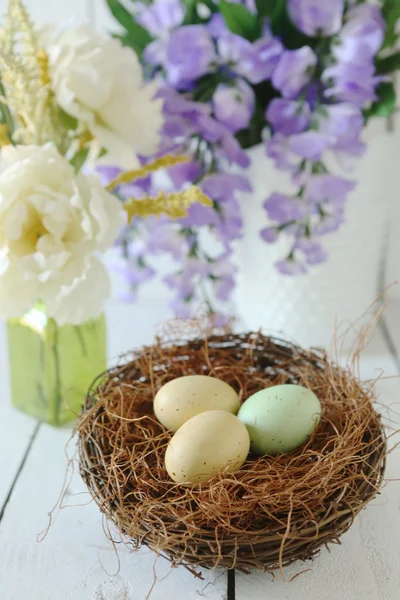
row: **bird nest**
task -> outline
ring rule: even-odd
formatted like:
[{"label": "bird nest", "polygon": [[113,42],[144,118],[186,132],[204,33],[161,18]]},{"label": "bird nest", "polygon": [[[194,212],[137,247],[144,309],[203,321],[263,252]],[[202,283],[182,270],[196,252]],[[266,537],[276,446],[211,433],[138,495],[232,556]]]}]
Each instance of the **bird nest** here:
[{"label": "bird nest", "polygon": [[[136,548],[143,544],[160,554],[166,556],[176,565],[237,568],[246,571],[255,568],[271,571],[282,568],[296,561],[312,558],[323,545],[336,542],[351,525],[358,512],[376,495],[383,480],[386,452],[386,438],[379,414],[375,410],[373,385],[362,385],[348,369],[342,369],[331,363],[323,351],[308,351],[287,342],[258,333],[217,335],[191,341],[159,342],[132,355],[127,363],[110,370],[93,385],[87,396],[83,412],[78,424],[80,472],[101,511]],[[205,374],[220,378],[236,389],[242,401],[264,387],[286,383],[297,383],[309,388],[321,399],[322,421],[309,441],[295,452],[276,456],[249,457],[241,469],[233,474],[222,471],[209,482],[193,485],[176,484],[169,478],[164,465],[165,450],[172,434],[159,423],[153,414],[153,399],[158,389],[169,380],[188,374]]]}]

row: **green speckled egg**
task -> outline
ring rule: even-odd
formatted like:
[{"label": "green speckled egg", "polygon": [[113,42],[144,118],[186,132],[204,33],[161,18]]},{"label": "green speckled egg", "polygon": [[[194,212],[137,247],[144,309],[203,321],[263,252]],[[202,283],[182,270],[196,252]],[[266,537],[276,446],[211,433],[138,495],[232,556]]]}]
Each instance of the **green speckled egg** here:
[{"label": "green speckled egg", "polygon": [[250,437],[252,453],[259,455],[268,454],[275,455],[280,453],[293,451],[306,441],[320,421],[321,411],[320,401],[312,391],[302,386],[290,384],[285,384],[264,389],[250,396],[241,407],[237,416],[246,425]]}]

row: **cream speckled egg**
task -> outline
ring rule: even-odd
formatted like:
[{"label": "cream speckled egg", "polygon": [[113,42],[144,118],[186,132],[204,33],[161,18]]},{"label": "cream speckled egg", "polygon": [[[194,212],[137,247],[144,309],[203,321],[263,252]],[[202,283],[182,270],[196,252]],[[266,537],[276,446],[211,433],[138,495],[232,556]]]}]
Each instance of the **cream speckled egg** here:
[{"label": "cream speckled egg", "polygon": [[213,410],[198,414],[184,423],[171,439],[166,451],[165,464],[167,472],[174,481],[180,483],[195,483],[208,480],[218,473],[222,466],[226,466],[228,472],[235,472],[242,466],[248,454],[250,446],[249,435],[245,425],[233,414],[222,410]]},{"label": "cream speckled egg", "polygon": [[257,455],[270,454],[274,455],[279,453],[292,451],[304,443],[319,423],[321,414],[321,406],[318,398],[312,391],[302,386],[290,384],[285,384],[264,389],[252,395],[244,402],[239,411],[238,417],[247,427],[251,442],[251,451]]},{"label": "cream speckled egg", "polygon": [[230,385],[219,379],[202,375],[191,375],[174,379],[162,386],[157,393],[154,399],[154,412],[159,421],[169,430],[176,431],[187,421],[196,415],[206,411],[215,410],[221,410],[236,414],[240,406],[238,394]]}]

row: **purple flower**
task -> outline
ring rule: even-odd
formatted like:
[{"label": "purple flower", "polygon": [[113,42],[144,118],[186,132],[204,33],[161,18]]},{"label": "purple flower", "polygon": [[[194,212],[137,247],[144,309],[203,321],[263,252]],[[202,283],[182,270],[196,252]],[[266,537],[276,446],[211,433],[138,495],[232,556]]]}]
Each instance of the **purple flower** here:
[{"label": "purple flower", "polygon": [[175,90],[170,88],[163,88],[157,92],[157,97],[162,98],[164,103],[163,106],[165,115],[183,115],[190,118],[203,114],[210,114],[211,110],[209,106],[205,104],[191,100],[181,94]]},{"label": "purple flower", "polygon": [[295,250],[300,250],[304,253],[306,260],[307,264],[314,265],[322,263],[326,261],[328,257],[327,252],[319,242],[310,238],[300,238],[296,240],[294,247]]},{"label": "purple flower", "polygon": [[106,186],[120,174],[121,170],[120,168],[113,166],[106,165],[102,166],[96,167],[96,171],[100,177],[101,182],[103,186]]},{"label": "purple flower", "polygon": [[237,75],[241,75],[249,81],[254,84],[261,82],[271,76],[278,63],[283,51],[283,47],[281,43],[278,39],[268,35],[258,40],[253,44],[244,38],[230,32],[226,32],[219,37],[217,43],[218,52],[223,63]]},{"label": "purple flower", "polygon": [[215,293],[217,298],[222,301],[227,301],[235,286],[235,274],[237,269],[232,262],[232,259],[230,253],[225,253],[214,262],[211,263],[210,268],[211,273],[214,284]]},{"label": "purple flower", "polygon": [[170,31],[177,27],[182,23],[185,13],[185,8],[180,0],[163,0],[154,3],[150,6],[143,6],[136,16],[137,22],[147,29],[155,40],[146,46],[144,53],[145,60],[151,64],[156,65],[163,64],[167,45],[167,41]]},{"label": "purple flower", "polygon": [[164,281],[168,287],[175,291],[175,296],[170,305],[173,309],[176,315],[181,318],[189,318],[197,308],[192,304],[196,297],[196,291],[198,288],[199,281],[208,278],[210,274],[210,264],[195,257],[188,257],[184,263],[180,271],[168,275],[164,277]]},{"label": "purple flower", "polygon": [[241,237],[242,233],[243,223],[240,206],[238,202],[234,197],[218,205],[218,209],[212,209],[196,204],[190,207],[188,211],[188,215],[180,221],[181,225],[187,227],[198,227],[201,225],[209,225],[218,235],[218,239],[225,247],[229,247],[230,242]]},{"label": "purple flower", "polygon": [[[148,176],[143,178],[139,179],[132,183],[118,186],[117,190],[123,198],[127,198],[133,196],[137,198],[140,198],[149,193],[151,186],[151,177]],[[96,168],[96,172],[100,175],[101,183],[105,186],[108,184],[120,174],[121,170],[116,167],[105,165]]]},{"label": "purple flower", "polygon": [[386,24],[381,14],[379,7],[368,4],[360,4],[351,8],[347,14],[347,20],[340,33],[339,39],[340,41],[339,45],[334,45],[332,49],[333,53],[337,59],[358,64],[365,64],[371,62],[382,46]]},{"label": "purple flower", "polygon": [[254,59],[254,51],[252,43],[240,36],[232,33],[228,31],[217,40],[217,50],[223,64],[225,64],[237,74],[247,77],[249,73],[252,62]]},{"label": "purple flower", "polygon": [[284,51],[272,76],[272,82],[275,88],[281,91],[282,95],[287,98],[296,98],[310,80],[315,67],[317,63],[317,57],[308,45],[297,50],[289,51]]},{"label": "purple flower", "polygon": [[301,157],[293,152],[289,147],[289,138],[279,132],[276,132],[267,143],[266,150],[267,148],[267,155],[274,160],[277,168],[294,173],[298,170],[302,161]]},{"label": "purple flower", "polygon": [[220,172],[211,175],[204,179],[202,186],[203,191],[212,198],[218,200],[222,200],[233,197],[236,190],[240,191],[249,192],[252,190],[251,185],[247,177],[237,174]]},{"label": "purple flower", "polygon": [[217,121],[209,115],[198,115],[195,119],[199,134],[201,132],[202,137],[209,142],[214,143],[220,141],[223,137],[228,136],[232,136],[231,132],[224,124]]},{"label": "purple flower", "polygon": [[213,96],[213,109],[216,119],[224,124],[233,133],[245,128],[248,126],[254,111],[255,101],[255,95],[253,90],[243,79],[239,79],[231,83],[234,85],[219,84]]},{"label": "purple flower", "polygon": [[344,0],[288,0],[288,11],[291,19],[299,30],[311,37],[324,35],[330,36],[336,33],[340,30],[342,23],[342,18],[344,7]]},{"label": "purple flower", "polygon": [[207,73],[212,71],[217,59],[214,46],[205,26],[199,25],[187,25],[173,31],[168,41],[166,49],[166,60],[165,65],[168,81],[173,85],[178,87],[182,85],[195,80]]},{"label": "purple flower", "polygon": [[209,207],[196,203],[189,207],[186,217],[180,220],[181,225],[184,227],[198,227],[206,225],[210,225],[217,226],[219,222],[219,218],[217,212],[211,207]]},{"label": "purple flower", "polygon": [[148,252],[152,254],[167,253],[176,261],[182,261],[186,251],[186,240],[175,227],[172,227],[171,222],[167,217],[163,217],[159,218],[155,218],[147,219],[146,224],[148,228],[148,233],[147,246]]},{"label": "purple flower", "polygon": [[291,221],[298,221],[305,217],[307,213],[307,208],[305,203],[303,200],[278,193],[273,193],[264,203],[263,205],[270,219],[279,223],[280,224],[285,224]]},{"label": "purple flower", "polygon": [[368,103],[376,99],[375,88],[377,82],[374,76],[374,67],[372,64],[363,66],[346,63],[339,63],[326,69],[322,75],[322,80],[326,83],[328,87],[325,91],[325,95],[329,98],[333,98],[337,101],[349,102],[358,107],[363,108]]},{"label": "purple flower", "polygon": [[230,324],[232,320],[232,316],[227,315],[217,312],[219,313],[213,313],[209,315],[210,323],[213,327],[217,328],[222,327],[220,328],[224,328]]},{"label": "purple flower", "polygon": [[353,190],[356,185],[354,181],[349,180],[329,174],[317,174],[312,176],[306,184],[305,192],[308,200],[315,204],[321,204],[327,201],[331,201],[342,206],[349,193]]},{"label": "purple flower", "polygon": [[180,189],[187,183],[192,183],[197,180],[201,173],[201,167],[200,163],[195,161],[179,164],[168,168],[168,174],[172,181],[176,189]]},{"label": "purple flower", "polygon": [[[188,320],[193,318],[195,309],[194,309],[191,296],[186,299],[179,298],[181,296],[177,296],[172,300],[170,301],[169,306],[172,310],[177,318],[183,320]],[[164,280],[165,284],[167,282]]]},{"label": "purple flower", "polygon": [[195,257],[190,257],[184,262],[182,270],[178,273],[174,273],[165,277],[164,280],[168,287],[177,289],[179,297],[183,299],[193,294],[195,290],[195,279],[208,277],[209,273],[209,265],[206,263]]},{"label": "purple flower", "polygon": [[386,24],[381,12],[381,9],[376,5],[368,3],[358,3],[358,4],[350,8],[347,13],[347,20],[351,20],[369,22],[373,21],[383,30],[385,30]]},{"label": "purple flower", "polygon": [[260,235],[263,240],[267,243],[275,243],[278,239],[279,235],[279,231],[277,227],[266,227],[261,230]]},{"label": "purple flower", "polygon": [[288,146],[289,150],[307,160],[316,161],[320,160],[323,152],[332,141],[332,137],[327,134],[312,130],[311,130],[288,137]]},{"label": "purple flower", "polygon": [[307,272],[306,266],[303,264],[297,261],[293,258],[289,258],[282,260],[275,263],[276,268],[284,275],[295,275],[302,274]]},{"label": "purple flower", "polygon": [[227,27],[223,16],[219,13],[214,13],[211,17],[206,26],[210,36],[217,39],[223,35],[229,33],[229,31]]},{"label": "purple flower", "polygon": [[266,119],[271,125],[274,132],[279,132],[285,135],[292,135],[304,131],[310,123],[311,119],[311,111],[308,103],[280,98],[275,98],[270,101],[265,114]]},{"label": "purple flower", "polygon": [[219,221],[216,226],[216,228],[219,234],[220,238],[227,247],[232,240],[242,238],[243,228],[242,210],[239,202],[234,198],[226,202],[220,205]]},{"label": "purple flower", "polygon": [[345,221],[343,208],[334,205],[330,207],[330,211],[328,212],[325,211],[325,215],[322,217],[320,222],[313,226],[313,235],[324,235],[332,232],[337,230]]},{"label": "purple flower", "polygon": [[238,141],[232,134],[226,135],[220,140],[219,145],[216,149],[216,156],[221,157],[227,160],[231,163],[236,164],[243,168],[247,168],[250,164],[250,159],[246,153],[242,149]]},{"label": "purple flower", "polygon": [[249,58],[249,68],[248,73],[244,75],[251,83],[256,84],[270,78],[277,66],[284,50],[282,44],[277,38],[265,37],[253,43],[253,52]]},{"label": "purple flower", "polygon": [[347,102],[343,102],[338,104],[326,105],[321,109],[321,114],[317,116],[318,124],[318,130],[331,136],[335,140],[331,145],[333,150],[356,156],[362,155],[365,149],[365,144],[360,141],[360,136],[363,130],[364,120],[361,109]]},{"label": "purple flower", "polygon": [[214,200],[218,202],[219,207],[218,210],[210,210],[214,217],[212,223],[219,233],[222,240],[229,242],[241,236],[243,224],[239,202],[235,198],[235,191],[251,191],[250,183],[246,177],[238,174],[233,174],[220,172],[212,175],[206,178],[202,184],[202,190]]},{"label": "purple flower", "polygon": [[158,40],[158,39],[149,43],[144,50],[143,54],[144,60],[152,65],[157,65],[163,64],[165,56],[167,41],[165,40]]},{"label": "purple flower", "polygon": [[[342,62],[362,66],[369,66],[373,63],[373,59],[376,53],[375,51],[372,51],[370,45],[369,47],[367,36],[363,37],[358,37],[350,35],[343,36],[341,38],[339,43],[332,45],[332,53],[338,62]],[[378,35],[379,42],[379,46],[381,45],[383,36]]]},{"label": "purple flower", "polygon": [[129,290],[124,300],[130,302],[136,299],[136,295],[134,291],[137,287],[153,278],[156,273],[155,270],[147,266],[144,262],[142,256],[138,255],[133,255],[123,260],[122,259],[110,264],[109,267],[116,272],[121,275],[129,286]]},{"label": "purple flower", "polygon": [[185,8],[183,4],[180,0],[164,0],[155,2],[149,6],[144,6],[135,17],[136,21],[149,31],[152,37],[160,37],[164,35],[166,31],[169,31],[179,26],[182,22],[185,15]]}]

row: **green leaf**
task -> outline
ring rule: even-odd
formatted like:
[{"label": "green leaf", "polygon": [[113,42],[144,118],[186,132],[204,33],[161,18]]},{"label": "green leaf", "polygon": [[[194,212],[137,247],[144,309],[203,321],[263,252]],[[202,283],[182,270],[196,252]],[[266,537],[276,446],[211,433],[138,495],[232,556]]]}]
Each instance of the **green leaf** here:
[{"label": "green leaf", "polygon": [[228,27],[232,32],[246,38],[251,41],[256,40],[261,34],[261,25],[258,19],[257,15],[252,14],[244,5],[231,3],[226,0],[220,0],[219,5],[220,12],[223,16]]},{"label": "green leaf", "polygon": [[255,2],[258,14],[263,17],[272,17],[280,10],[283,3],[281,0],[255,0]]},{"label": "green leaf", "polygon": [[400,69],[400,52],[397,52],[383,58],[378,58],[376,61],[376,69],[378,74],[387,73],[391,73],[399,69]]},{"label": "green leaf", "polygon": [[198,23],[199,21],[196,8],[197,0],[184,0],[184,2],[186,10],[184,22],[185,25]]},{"label": "green leaf", "polygon": [[78,125],[78,120],[61,109],[60,110],[60,119],[65,129],[70,130],[76,130],[76,129]]},{"label": "green leaf", "polygon": [[77,173],[78,173],[84,164],[88,156],[89,150],[89,148],[85,148],[81,150],[80,150],[71,158],[70,163],[74,168]]},{"label": "green leaf", "polygon": [[[0,109],[1,119],[2,123],[6,124],[8,128],[8,132],[11,139],[15,128],[14,125],[14,121],[10,110],[7,104],[0,102]],[[0,95],[5,99],[6,94],[0,77]]]},{"label": "green leaf", "polygon": [[270,16],[272,32],[281,39],[285,47],[290,50],[299,48],[304,45],[308,45],[313,48],[320,41],[316,38],[310,38],[306,36],[295,27],[289,16],[287,11],[286,0],[276,0],[274,3],[274,9]]},{"label": "green leaf", "polygon": [[396,32],[396,26],[398,19],[400,19],[400,0],[384,0],[382,8],[382,14],[387,24],[386,29],[384,41],[382,47],[385,48],[394,46],[399,36]]},{"label": "green leaf", "polygon": [[395,110],[396,106],[396,94],[394,86],[392,83],[382,83],[377,87],[378,100],[372,104],[370,108],[363,112],[367,119],[373,116],[388,117]]},{"label": "green leaf", "polygon": [[198,102],[208,102],[212,97],[219,83],[221,83],[223,80],[219,75],[213,74],[202,76],[197,82],[196,88],[193,94],[193,99]]},{"label": "green leaf", "polygon": [[122,36],[118,36],[126,45],[132,47],[140,56],[144,49],[152,40],[150,35],[145,28],[144,28],[136,22],[130,12],[117,0],[107,0],[108,7],[115,18],[124,28],[127,32],[127,35]]},{"label": "green leaf", "polygon": [[184,0],[185,8],[186,9],[185,18],[182,24],[187,25],[200,24],[208,21],[208,18],[204,18],[199,15],[198,9],[198,5],[201,4],[205,5],[210,11],[212,14],[218,11],[217,7],[213,0],[202,0],[200,3],[199,0]]}]

